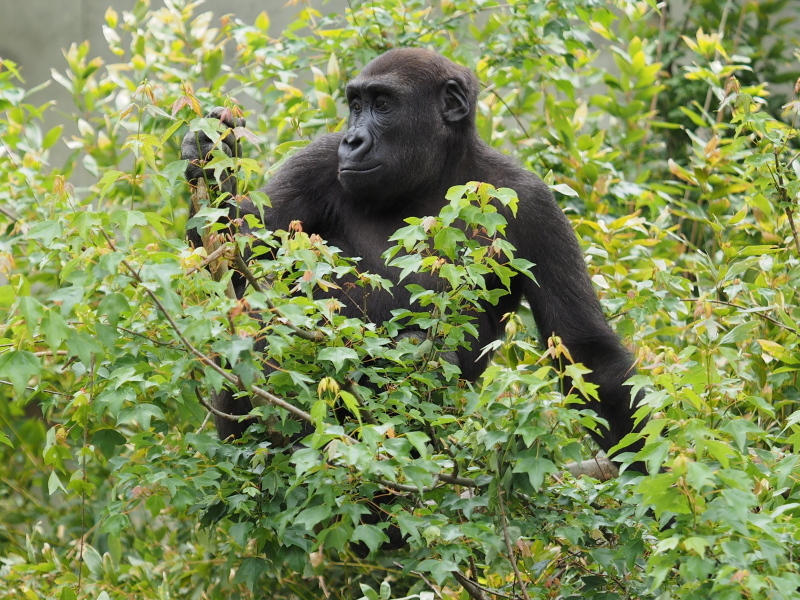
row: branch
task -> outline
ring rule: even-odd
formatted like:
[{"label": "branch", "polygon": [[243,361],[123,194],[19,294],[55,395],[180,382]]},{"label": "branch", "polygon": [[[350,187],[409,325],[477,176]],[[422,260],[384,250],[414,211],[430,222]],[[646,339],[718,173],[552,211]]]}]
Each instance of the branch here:
[{"label": "branch", "polygon": [[[25,386],[24,389],[36,392],[46,393],[48,394],[64,396],[72,396],[69,394],[52,390],[41,389],[34,387],[29,386]],[[0,380],[0,384],[11,386],[15,385],[12,382],[4,380]]]},{"label": "branch", "polygon": [[260,418],[258,415],[236,415],[220,411],[207,402],[199,392],[196,392],[195,394],[202,406],[203,406],[211,413],[222,418],[236,422],[249,421],[254,421]]},{"label": "branch", "polygon": [[800,256],[800,237],[798,236],[798,232],[794,222],[793,216],[793,212],[791,208],[787,207],[785,210],[785,214],[786,214],[790,224],[790,228],[793,236],[798,255]]},{"label": "branch", "polygon": [[[201,264],[195,267],[191,267],[186,273],[186,277],[204,268],[212,263],[233,246],[230,242],[225,242],[205,258]],[[205,248],[205,241],[204,246]]]},{"label": "branch", "polygon": [[458,571],[451,571],[454,577],[462,586],[473,600],[489,600],[481,587]]},{"label": "branch", "polygon": [[520,573],[512,546],[508,530],[504,502],[502,497],[504,492],[502,488],[498,488],[498,505],[500,513],[501,523],[506,547],[508,554],[508,558],[513,568],[516,579],[519,583],[524,600],[530,600],[525,583]]},{"label": "branch", "polygon": [[742,310],[746,312],[753,312],[762,318],[796,335],[800,335],[800,330],[794,328],[786,325],[777,320],[762,313],[761,311],[773,310],[776,307],[752,307],[750,308],[730,302],[708,298],[691,297],[682,299],[682,301],[689,302],[694,302],[703,301],[723,305]]},{"label": "branch", "polygon": [[[245,387],[239,378],[231,374],[217,364],[213,359],[194,347],[184,335],[177,324],[153,291],[146,286],[138,273],[124,258],[121,263],[141,286],[162,314],[180,341],[189,352],[199,359],[202,363],[218,373],[229,383],[241,391],[247,391],[269,403],[284,409],[305,421],[312,422],[311,415],[280,398],[257,386],[252,386],[250,390]],[[117,251],[116,246],[106,232],[101,230],[102,234],[113,251]]]},{"label": "branch", "polygon": [[[282,315],[280,311],[269,298],[265,297],[265,301],[270,312],[276,314],[282,324],[290,328],[294,334],[303,339],[315,342],[321,342],[325,341],[326,337],[321,331],[310,331],[299,328],[290,322]],[[237,252],[234,257],[234,261],[236,268],[257,291],[265,292],[259,281],[254,275],[245,262],[241,255]]]}]

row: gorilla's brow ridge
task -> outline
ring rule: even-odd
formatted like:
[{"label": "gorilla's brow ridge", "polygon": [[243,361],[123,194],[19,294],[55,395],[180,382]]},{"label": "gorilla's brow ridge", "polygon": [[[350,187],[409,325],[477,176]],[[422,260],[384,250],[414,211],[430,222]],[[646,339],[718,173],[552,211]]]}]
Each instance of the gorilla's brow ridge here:
[{"label": "gorilla's brow ridge", "polygon": [[348,95],[355,93],[368,93],[372,95],[383,94],[396,94],[408,86],[405,85],[401,86],[397,86],[397,78],[391,74],[373,77],[368,80],[360,79],[355,79],[348,84],[346,90]]}]

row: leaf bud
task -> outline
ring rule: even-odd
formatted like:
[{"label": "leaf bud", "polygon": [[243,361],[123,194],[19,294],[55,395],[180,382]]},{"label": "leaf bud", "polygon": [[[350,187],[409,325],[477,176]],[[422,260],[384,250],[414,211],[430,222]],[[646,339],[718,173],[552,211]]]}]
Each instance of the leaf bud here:
[{"label": "leaf bud", "polygon": [[330,377],[325,377],[321,379],[318,385],[318,395],[321,396],[327,392],[330,392],[335,395],[339,393],[340,387],[337,381]]}]

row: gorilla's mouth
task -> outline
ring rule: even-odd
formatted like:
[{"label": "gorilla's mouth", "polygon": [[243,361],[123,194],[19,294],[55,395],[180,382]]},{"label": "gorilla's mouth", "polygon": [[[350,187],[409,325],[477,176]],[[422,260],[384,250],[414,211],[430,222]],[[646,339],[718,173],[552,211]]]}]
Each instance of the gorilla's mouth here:
[{"label": "gorilla's mouth", "polygon": [[339,168],[339,174],[349,174],[353,173],[360,174],[364,174],[373,172],[383,167],[380,164],[372,167],[360,168],[348,166],[342,167]]}]

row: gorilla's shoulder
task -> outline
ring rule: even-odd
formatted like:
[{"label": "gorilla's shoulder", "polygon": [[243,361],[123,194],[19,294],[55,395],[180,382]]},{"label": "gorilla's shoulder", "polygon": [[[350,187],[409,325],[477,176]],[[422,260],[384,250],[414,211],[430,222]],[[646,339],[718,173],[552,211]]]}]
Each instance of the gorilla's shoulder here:
[{"label": "gorilla's shoulder", "polygon": [[312,142],[289,157],[268,182],[264,189],[268,195],[297,195],[308,196],[329,187],[338,187],[338,159],[337,150],[343,133],[337,132],[325,135]]},{"label": "gorilla's shoulder", "polygon": [[324,135],[299,150],[286,161],[286,167],[291,168],[296,162],[296,168],[302,168],[304,172],[308,169],[331,169],[335,172],[338,172],[338,148],[341,140],[344,134],[341,131]]},{"label": "gorilla's shoulder", "polygon": [[486,177],[481,179],[498,188],[502,187],[513,189],[517,194],[521,201],[548,202],[553,199],[548,187],[540,177],[526,168],[516,159],[495,149],[485,147],[483,151],[482,162]]}]

